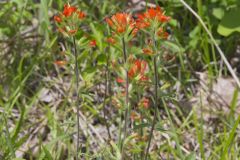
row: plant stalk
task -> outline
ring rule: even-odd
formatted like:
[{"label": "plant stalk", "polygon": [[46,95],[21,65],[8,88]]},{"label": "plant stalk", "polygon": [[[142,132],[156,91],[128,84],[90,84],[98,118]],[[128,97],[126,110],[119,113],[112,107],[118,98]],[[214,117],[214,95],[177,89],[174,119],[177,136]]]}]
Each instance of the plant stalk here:
[{"label": "plant stalk", "polygon": [[[157,119],[158,103],[158,79],[157,62],[157,55],[155,55],[154,58],[153,57],[154,69],[154,77],[155,81],[154,88],[154,116],[150,132],[148,143],[145,155],[145,158],[143,159],[147,160],[148,156],[151,143],[152,137],[153,137],[153,133]],[[157,50],[156,52],[156,45],[155,34],[155,30],[154,33],[152,37],[153,41],[154,45],[153,43],[154,47],[153,45],[154,53],[156,54]]]},{"label": "plant stalk", "polygon": [[[129,89],[129,84],[128,69],[125,69],[126,79],[125,81],[126,85],[125,87],[126,91],[125,104],[126,106],[124,118],[125,116],[125,118],[123,135],[123,139],[121,148],[122,152],[121,155],[122,153],[122,159],[124,159],[123,153],[124,155],[123,149],[124,141],[127,135],[127,131],[128,133],[127,129],[129,117],[129,104],[128,106],[129,102],[129,94],[128,87]],[[124,37],[122,38],[123,52],[124,63],[126,66],[127,60],[126,45]]]},{"label": "plant stalk", "polygon": [[103,110],[104,118],[107,131],[108,135],[109,142],[112,138],[111,137],[110,128],[108,123],[106,113],[107,115],[106,110],[107,112],[106,107],[106,102],[109,91],[109,85],[108,87],[109,77],[109,66],[108,68],[109,64],[109,56],[107,56],[107,62],[105,68],[106,66],[105,77],[105,88],[103,107],[104,107]]},{"label": "plant stalk", "polygon": [[77,115],[77,145],[76,160],[79,160],[78,155],[80,147],[79,147],[80,131],[79,113],[80,109],[80,105],[79,90],[79,72],[78,65],[79,67],[78,63],[77,54],[76,41],[74,36],[73,38],[74,51],[75,63],[75,71],[76,81],[77,97],[76,103]]}]

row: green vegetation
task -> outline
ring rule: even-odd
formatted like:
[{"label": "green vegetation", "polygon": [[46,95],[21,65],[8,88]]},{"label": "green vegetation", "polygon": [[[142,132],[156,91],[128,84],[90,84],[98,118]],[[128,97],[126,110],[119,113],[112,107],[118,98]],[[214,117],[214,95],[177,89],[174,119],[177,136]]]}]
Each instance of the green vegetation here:
[{"label": "green vegetation", "polygon": [[[194,1],[186,0],[186,4],[181,0],[139,0],[139,2],[128,0],[96,0],[68,1],[72,6],[76,6],[82,13],[78,12],[69,20],[66,15],[60,15],[67,1],[55,0],[1,0],[0,5],[0,160],[23,160],[27,159],[54,160],[76,159],[77,154],[79,159],[94,160],[139,160],[147,159],[151,160],[166,159],[193,160],[233,160],[240,159],[240,133],[239,129],[240,117],[240,97],[238,84],[240,71],[240,0],[198,0]],[[151,22],[150,27],[137,28],[136,32],[130,25],[126,28],[115,28],[108,21],[114,14],[125,12],[133,15],[133,21],[138,20],[137,14],[146,13],[147,8],[159,6],[167,17],[159,23]],[[56,20],[55,16],[65,17],[66,21]],[[77,63],[79,74],[75,69]]]}]

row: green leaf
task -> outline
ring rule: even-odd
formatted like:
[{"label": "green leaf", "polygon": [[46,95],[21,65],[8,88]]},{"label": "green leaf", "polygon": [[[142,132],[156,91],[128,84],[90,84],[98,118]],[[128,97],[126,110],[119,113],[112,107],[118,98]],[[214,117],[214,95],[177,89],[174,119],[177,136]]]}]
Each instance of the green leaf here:
[{"label": "green leaf", "polygon": [[171,19],[169,23],[171,25],[175,27],[177,27],[178,21],[175,19]]},{"label": "green leaf", "polygon": [[240,116],[239,114],[237,121],[236,119],[235,123],[232,128],[228,138],[226,140],[224,144],[222,145],[224,146],[223,151],[221,155],[221,160],[225,160],[225,159],[228,155],[228,151],[230,150],[231,146],[231,145],[233,142],[236,136],[235,136],[237,133],[237,128],[240,122]]},{"label": "green leaf", "polygon": [[96,67],[90,67],[86,68],[82,73],[82,76],[85,81],[89,81],[89,83],[92,79],[93,81],[93,78],[96,74]]},{"label": "green leaf", "polygon": [[100,25],[96,26],[98,25],[96,24],[91,23],[90,25],[91,31],[92,29],[94,39],[95,39],[100,50],[101,51],[103,51],[103,40],[104,36]]},{"label": "green leaf", "polygon": [[212,12],[213,16],[217,18],[218,19],[222,19],[222,18],[224,15],[224,10],[221,8],[214,8]]},{"label": "green leaf", "polygon": [[97,61],[98,65],[105,65],[107,62],[107,58],[106,54],[101,54],[97,57]]},{"label": "green leaf", "polygon": [[45,158],[48,160],[53,160],[53,158],[51,154],[47,148],[43,146],[42,147],[42,148],[45,154],[45,155],[44,159]]},{"label": "green leaf", "polygon": [[168,41],[165,41],[161,42],[163,46],[170,50],[174,53],[180,52],[184,49],[179,47],[179,46],[172,42]]},{"label": "green leaf", "polygon": [[190,153],[186,158],[186,160],[195,160],[196,158],[195,159],[195,154],[194,153]]},{"label": "green leaf", "polygon": [[240,32],[240,21],[239,17],[240,13],[240,8],[235,8],[237,9],[233,9],[225,14],[220,23],[217,30],[219,34],[223,35],[224,36],[228,36],[234,32]]},{"label": "green leaf", "polygon": [[170,87],[172,85],[168,82],[167,82],[161,86],[160,89],[163,90],[164,90]]}]

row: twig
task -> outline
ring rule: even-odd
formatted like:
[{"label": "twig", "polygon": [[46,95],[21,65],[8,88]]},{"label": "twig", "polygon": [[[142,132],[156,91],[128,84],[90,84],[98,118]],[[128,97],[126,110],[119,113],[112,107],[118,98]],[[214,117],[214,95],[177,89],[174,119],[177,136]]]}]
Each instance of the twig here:
[{"label": "twig", "polygon": [[222,59],[232,76],[237,84],[237,85],[240,90],[240,82],[233,69],[226,58],[223,52],[219,46],[211,33],[208,29],[207,27],[200,16],[183,0],[179,0],[193,15],[197,18],[209,36],[211,40],[214,44],[220,55]]}]

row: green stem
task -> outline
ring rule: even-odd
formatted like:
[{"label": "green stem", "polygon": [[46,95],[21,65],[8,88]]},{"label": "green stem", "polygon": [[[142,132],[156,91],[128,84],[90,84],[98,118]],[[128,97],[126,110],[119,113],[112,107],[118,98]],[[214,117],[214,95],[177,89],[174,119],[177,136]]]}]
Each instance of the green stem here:
[{"label": "green stem", "polygon": [[77,115],[77,147],[76,160],[78,160],[79,146],[80,130],[79,114],[80,108],[79,90],[79,76],[78,61],[77,56],[78,58],[77,54],[76,43],[75,37],[73,37],[74,52],[75,60],[75,71],[76,81],[77,97],[76,103]]},{"label": "green stem", "polygon": [[11,152],[10,155],[11,158],[15,158],[15,151],[11,136],[9,131],[9,127],[8,122],[4,111],[3,113],[3,119],[6,129],[5,136],[6,134],[6,139],[8,147],[8,148],[10,151]]},{"label": "green stem", "polygon": [[109,56],[107,56],[107,62],[105,68],[106,66],[105,77],[105,90],[104,97],[103,108],[104,106],[103,111],[103,113],[106,127],[108,135],[109,142],[112,138],[111,137],[110,128],[108,123],[106,113],[107,115],[106,110],[106,101],[109,89],[108,90],[109,86],[108,88],[109,74],[109,66],[108,68],[109,64]]},{"label": "green stem", "polygon": [[[125,116],[124,129],[123,134],[124,134],[121,148],[122,150],[122,159],[124,159],[123,152],[123,145],[125,144],[123,144],[128,132],[127,129],[129,116],[128,111],[129,113],[129,93],[128,89],[129,87],[129,83],[128,70],[126,67],[125,71],[126,77],[125,83],[126,83],[125,89],[126,89],[125,106],[126,105],[125,113],[124,118]],[[126,46],[124,38],[122,38],[123,52],[124,63],[126,66],[127,60]]]},{"label": "green stem", "polygon": [[[149,139],[146,151],[145,158],[143,159],[147,160],[149,152],[149,149],[151,144],[151,140],[153,136],[153,130],[154,130],[157,119],[157,114],[158,108],[157,110],[158,104],[158,80],[157,63],[157,55],[156,55],[155,55],[153,60],[154,64],[154,77],[155,81],[154,88],[155,86],[154,91],[154,116],[151,128],[150,133]],[[154,45],[153,50],[154,48],[154,53],[156,54],[156,47],[155,34],[155,30],[152,37]]]}]

